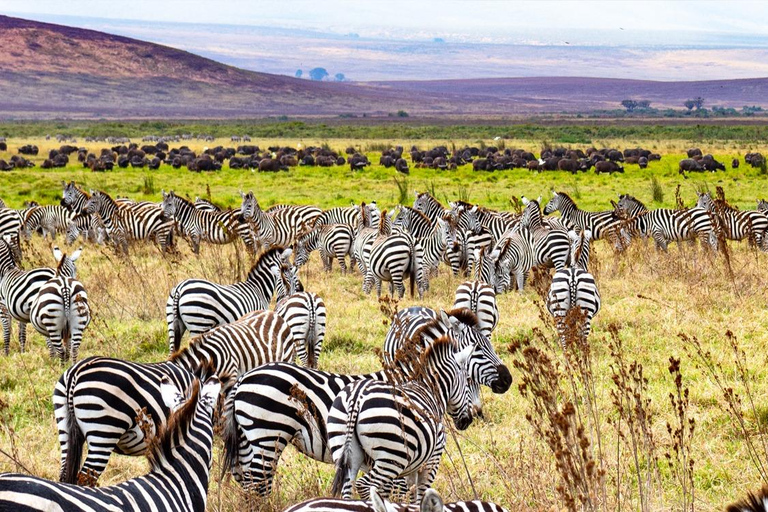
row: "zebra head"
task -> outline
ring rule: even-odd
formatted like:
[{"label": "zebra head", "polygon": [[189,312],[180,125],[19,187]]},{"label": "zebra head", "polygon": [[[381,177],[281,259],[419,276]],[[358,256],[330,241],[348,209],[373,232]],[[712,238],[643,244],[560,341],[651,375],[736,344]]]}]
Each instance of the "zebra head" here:
[{"label": "zebra head", "polygon": [[74,220],[70,220],[67,225],[65,236],[65,244],[70,245],[76,241],[80,235],[80,229],[77,224]]},{"label": "zebra head", "polygon": [[762,211],[764,213],[768,213],[768,203],[765,199],[761,199],[757,201],[757,209],[758,211]]},{"label": "zebra head", "polygon": [[252,191],[246,193],[240,192],[242,201],[241,204],[241,221],[246,221],[254,218],[256,210],[260,210],[260,207]]},{"label": "zebra head", "polygon": [[87,200],[82,210],[82,214],[92,214],[96,213],[100,210],[102,199],[100,191],[91,191],[91,196]]},{"label": "zebra head", "polygon": [[520,225],[526,227],[537,227],[541,221],[541,217],[540,202],[537,200],[529,200],[523,196],[521,199],[525,207],[519,222]]},{"label": "zebra head", "polygon": [[76,276],[76,269],[75,262],[80,256],[82,251],[82,247],[79,248],[70,255],[69,256],[61,252],[58,246],[53,246],[53,253],[57,265],[57,275],[75,278]]},{"label": "zebra head", "polygon": [[494,393],[499,394],[506,393],[512,384],[512,377],[509,370],[496,353],[489,337],[479,330],[477,317],[470,309],[458,308],[447,312],[450,318],[453,333],[460,349],[471,349],[468,356],[466,369],[469,377],[479,384],[490,387]]},{"label": "zebra head", "polygon": [[298,236],[294,245],[295,252],[294,259],[294,264],[296,267],[300,267],[304,265],[308,262],[310,256],[310,252],[307,248],[308,240],[314,234],[317,228]]},{"label": "zebra head", "polygon": [[161,205],[163,212],[164,216],[169,219],[175,219],[177,211],[178,204],[177,206],[176,195],[172,190],[167,193],[163,190],[162,193],[162,197],[163,199]]},{"label": "zebra head", "polygon": [[298,266],[290,264],[290,257],[293,251],[288,247],[281,253],[279,263],[275,263],[270,266],[270,271],[275,279],[275,290],[276,302],[279,302],[285,298],[295,293],[303,291],[303,286],[298,275]]},{"label": "zebra head", "polygon": [[473,401],[468,384],[468,377],[466,371],[467,361],[472,351],[472,347],[467,347],[459,351],[455,349],[454,341],[449,337],[440,337],[422,352],[423,367],[427,378],[433,380],[432,384],[436,386],[435,392],[439,394],[445,402],[447,412],[453,419],[455,427],[459,430],[465,430],[472,422],[472,409]]},{"label": "zebra head", "polygon": [[62,198],[60,204],[67,209],[72,210],[72,208],[75,204],[81,192],[77,188],[74,181],[70,181],[69,183],[62,182],[63,187],[63,191]]},{"label": "zebra head", "polygon": [[0,240],[0,278],[7,269],[20,266],[22,258],[20,242],[18,234],[4,234]]},{"label": "zebra head", "polygon": [[698,199],[696,205],[697,208],[701,208],[710,211],[714,211],[715,207],[714,202],[709,192],[698,193],[697,191]]},{"label": "zebra head", "polygon": [[550,214],[555,211],[560,209],[561,205],[561,201],[562,197],[560,193],[553,191],[552,192],[553,196],[544,208],[543,213],[546,215]]}]

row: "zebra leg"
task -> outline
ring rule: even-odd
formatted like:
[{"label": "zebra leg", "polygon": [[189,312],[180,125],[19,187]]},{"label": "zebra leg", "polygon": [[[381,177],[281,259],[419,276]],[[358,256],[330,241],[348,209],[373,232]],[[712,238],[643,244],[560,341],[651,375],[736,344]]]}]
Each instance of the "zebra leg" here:
[{"label": "zebra leg", "polygon": [[243,476],[243,488],[247,493],[254,492],[263,497],[271,495],[274,476],[282,453],[287,445],[288,441],[281,436],[276,439],[272,437],[254,441],[251,450],[253,454],[247,471]]},{"label": "zebra leg", "polygon": [[[365,272],[365,277],[363,282],[363,286],[362,290],[364,294],[368,295],[373,287],[375,279],[373,273],[369,268],[363,272]],[[380,283],[379,285],[379,296],[380,294]]]},{"label": "zebra leg", "polygon": [[4,304],[0,304],[0,323],[2,323],[3,336],[4,348],[5,355],[9,355],[11,331],[12,320],[8,311]]},{"label": "zebra leg", "polygon": [[403,277],[400,273],[395,273],[391,276],[390,287],[390,294],[393,298],[395,290],[401,300],[405,296],[405,287],[403,281]]},{"label": "zebra leg", "polygon": [[24,353],[26,344],[26,323],[20,321],[18,324],[19,330],[19,337],[20,349],[21,353]]},{"label": "zebra leg", "polygon": [[345,260],[346,253],[342,252],[337,252],[336,254],[336,258],[340,268],[343,275],[347,273],[346,261]]},{"label": "zebra leg", "polygon": [[[359,496],[364,500],[368,499],[370,487],[374,487],[383,498],[389,497],[394,482],[405,468],[394,464],[392,460],[385,462],[381,460],[375,460],[370,470],[366,475],[366,480],[358,480],[355,484],[356,490]],[[351,496],[351,488],[350,490],[350,498]]]},{"label": "zebra leg", "polygon": [[655,231],[652,235],[656,245],[657,250],[661,250],[668,253],[668,243],[666,239],[661,232]]},{"label": "zebra leg", "polygon": [[442,454],[442,450],[438,450],[437,457],[433,456],[422,468],[417,474],[416,479],[416,491],[415,502],[420,503],[425,493],[431,486],[435,479],[439,466],[439,462]]},{"label": "zebra leg", "polygon": [[81,344],[83,332],[79,329],[74,329],[71,334],[70,343],[70,354],[72,364],[76,363],[78,358],[80,345]]}]

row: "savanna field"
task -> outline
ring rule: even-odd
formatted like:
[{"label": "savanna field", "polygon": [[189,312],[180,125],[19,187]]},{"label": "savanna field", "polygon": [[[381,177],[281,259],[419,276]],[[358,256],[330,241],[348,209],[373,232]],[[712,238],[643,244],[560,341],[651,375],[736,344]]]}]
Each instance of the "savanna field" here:
[{"label": "savanna field", "polygon": [[[729,242],[728,255],[712,253],[696,246],[671,244],[668,254],[655,251],[652,241],[634,240],[629,249],[618,255],[604,240],[593,243],[590,268],[597,280],[603,303],[587,345],[563,351],[536,284],[497,297],[501,319],[492,339],[495,348],[512,372],[514,384],[506,394],[496,395],[483,388],[484,419],[475,421],[465,432],[451,432],[435,485],[447,502],[481,497],[501,504],[509,510],[564,510],[564,495],[589,497],[602,510],[683,510],[718,510],[768,481],[768,254],[748,247],[746,242]],[[261,147],[328,144],[339,152],[352,145],[367,154],[373,165],[354,174],[348,167],[294,167],[289,172],[262,173],[226,168],[214,173],[194,173],[164,165],[158,170],[120,169],[94,174],[73,159],[66,168],[17,170],[0,174],[0,196],[9,207],[22,208],[25,201],[58,204],[64,181],[138,200],[160,201],[162,189],[192,198],[204,197],[224,206],[239,207],[240,191],[253,191],[263,209],[275,203],[312,204],[325,208],[375,200],[381,210],[413,202],[414,192],[429,191],[445,205],[456,198],[495,209],[512,210],[521,196],[549,201],[552,190],[567,192],[583,210],[607,210],[620,194],[633,194],[650,208],[676,207],[676,190],[686,206],[694,206],[697,192],[722,187],[729,203],[742,209],[755,209],[755,200],[768,196],[768,176],[744,164],[743,154],[768,147],[742,142],[626,139],[601,140],[572,147],[643,147],[663,155],[643,170],[628,164],[623,174],[512,171],[474,172],[469,164],[451,172],[412,168],[408,178],[377,165],[380,147],[417,144],[421,150],[438,144],[477,145],[476,140],[315,140],[282,138],[252,140]],[[198,256],[181,240],[176,254],[164,256],[154,244],[135,243],[128,257],[118,256],[107,246],[84,245],[77,276],[86,286],[93,319],[84,336],[79,358],[102,354],[141,362],[164,361],[168,352],[165,305],[169,290],[184,278],[199,277],[226,284],[242,280],[253,261],[240,242],[220,247],[204,243]],[[321,295],[328,309],[327,332],[318,368],[334,372],[365,373],[381,368],[375,349],[382,347],[392,309],[422,304],[435,308],[450,308],[456,287],[464,280],[443,264],[422,301],[409,297],[392,304],[361,293],[361,274],[324,273],[317,252],[299,272],[305,289]],[[21,471],[56,480],[59,472],[59,447],[50,394],[63,369],[49,358],[44,339],[29,326],[26,354],[20,354],[15,324],[10,356],[0,356],[0,471]],[[217,439],[207,508],[212,511],[279,510],[305,499],[329,494],[334,467],[311,460],[288,448],[281,459],[272,498],[247,500],[234,480],[221,474],[221,442]],[[679,176],[677,167],[687,148],[695,145],[727,165],[728,171]],[[144,473],[149,468],[145,458],[114,455],[98,484],[107,486]],[[36,236],[23,247],[25,268],[53,265],[50,243]],[[58,142],[41,138],[9,139],[9,152],[0,154],[6,161],[23,143],[39,145],[38,165]],[[565,422],[569,440],[556,455],[544,439]],[[562,488],[563,450],[579,460],[571,483]],[[506,147],[541,151],[540,140],[504,140]],[[542,410],[559,410],[570,401],[576,412],[553,422]],[[234,145],[226,138],[211,142],[183,141],[197,152],[205,146]],[[732,158],[742,158],[739,170],[729,169]],[[110,144],[78,142],[93,150]]]}]

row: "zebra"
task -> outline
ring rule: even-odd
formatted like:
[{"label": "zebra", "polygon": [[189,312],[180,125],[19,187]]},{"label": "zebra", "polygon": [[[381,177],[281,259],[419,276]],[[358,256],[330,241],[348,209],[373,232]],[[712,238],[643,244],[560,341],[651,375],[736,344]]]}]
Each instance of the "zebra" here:
[{"label": "zebra", "polygon": [[386,209],[381,215],[378,222],[375,227],[358,229],[352,248],[354,259],[361,273],[365,276],[367,269],[367,265],[373,243],[378,239],[382,239],[392,234],[392,216],[387,214]]},{"label": "zebra", "polygon": [[0,242],[0,303],[2,307],[0,318],[3,327],[4,347],[5,355],[9,354],[12,320],[18,321],[19,333],[20,351],[24,353],[26,342],[26,324],[30,322],[30,311],[34,300],[41,288],[58,273],[64,277],[74,277],[76,273],[74,261],[70,258],[64,258],[59,264],[58,271],[45,267],[26,271],[19,268],[20,252],[18,245],[18,237],[10,237],[6,235]]},{"label": "zebra", "polygon": [[284,319],[289,326],[292,333],[297,355],[303,365],[316,369],[324,340],[326,325],[326,308],[323,299],[313,292],[298,292],[284,298],[276,304],[275,313]]},{"label": "zebra", "polygon": [[473,312],[477,317],[479,330],[490,339],[493,331],[496,327],[498,323],[499,315],[494,286],[486,282],[475,280],[465,282],[459,285],[456,290],[453,308],[466,308]]},{"label": "zebra", "polygon": [[218,325],[234,321],[250,311],[267,309],[276,290],[278,300],[291,293],[298,279],[293,268],[288,263],[292,250],[276,247],[262,254],[250,270],[245,281],[229,285],[222,285],[201,279],[187,279],[176,285],[170,292],[166,306],[166,313],[169,341],[169,350],[171,354],[179,348],[181,338],[187,329],[193,334],[200,334]]},{"label": "zebra", "polygon": [[89,194],[77,186],[73,180],[68,183],[62,182],[63,188],[62,198],[60,204],[69,210],[73,213],[77,214],[81,213],[91,195]]},{"label": "zebra", "polygon": [[376,202],[374,201],[369,204],[363,202],[359,205],[354,204],[348,207],[337,207],[325,210],[314,220],[312,226],[316,228],[328,224],[346,224],[354,229],[359,226],[364,227],[372,227],[371,209],[376,207]]},{"label": "zebra", "polygon": [[330,272],[332,268],[333,257],[335,257],[343,274],[347,273],[346,256],[350,255],[351,265],[354,265],[353,244],[355,234],[352,228],[346,224],[324,224],[310,230],[297,237],[295,244],[295,254],[294,263],[299,267],[305,265],[312,251],[319,249],[324,270]]},{"label": "zebra", "polygon": [[[327,443],[326,425],[329,409],[338,394],[347,384],[364,379],[386,380],[401,367],[360,375],[330,373],[289,363],[269,363],[241,375],[227,399],[224,409],[224,426],[225,466],[246,491],[254,491],[265,497],[271,493],[273,479],[281,454],[289,444],[293,444],[298,451],[315,460],[327,463],[333,462]],[[447,318],[426,321],[413,335],[423,345],[446,333],[453,334],[449,329],[440,327],[439,322],[447,323]],[[263,418],[272,418],[267,423]]]},{"label": "zebra", "polygon": [[435,198],[428,192],[415,192],[415,197],[413,205],[413,209],[419,211],[427,216],[433,224],[433,226],[437,224],[437,220],[444,217],[448,210]]},{"label": "zebra", "polygon": [[377,295],[381,295],[381,281],[390,281],[390,293],[393,297],[396,292],[401,299],[405,293],[404,278],[407,274],[410,279],[410,295],[414,295],[414,284],[416,285],[420,300],[428,287],[428,282],[423,271],[423,250],[420,244],[414,241],[412,237],[404,233],[397,233],[382,239],[374,240],[370,250],[370,255],[366,264],[366,271],[363,286],[363,293],[369,294],[375,283],[377,287]]},{"label": "zebra", "polygon": [[[435,477],[446,441],[443,417],[448,412],[458,430],[465,430],[472,422],[470,393],[464,368],[471,348],[456,352],[452,339],[440,338],[421,352],[418,367],[400,383],[363,380],[350,384],[341,391],[334,401],[328,416],[328,441],[336,467],[331,493],[349,499],[360,468],[367,469],[366,483],[384,496],[388,496],[396,478],[406,477],[415,482],[417,501],[431,485]],[[356,492],[365,499],[370,489],[359,485]]]},{"label": "zebra", "polygon": [[243,220],[254,225],[254,230],[261,244],[267,249],[276,246],[288,246],[293,244],[297,236],[307,227],[312,226],[315,220],[322,212],[319,208],[312,206],[303,206],[299,207],[289,206],[266,212],[262,210],[252,192],[245,193],[241,192],[242,201],[241,210],[241,216]]},{"label": "zebra", "polygon": [[129,233],[124,213],[113,199],[107,194],[100,191],[92,191],[88,199],[82,209],[80,215],[98,214],[103,221],[108,235],[115,248],[125,254],[128,254],[128,247]]},{"label": "zebra", "polygon": [[36,477],[17,474],[0,474],[0,510],[86,510],[104,512],[117,510],[139,512],[151,510],[164,510],[180,512],[205,512],[212,455],[214,411],[222,386],[218,376],[202,374],[190,387],[188,399],[170,382],[163,383],[161,395],[154,398],[168,410],[173,410],[166,427],[160,430],[151,443],[150,473],[116,485],[100,488],[88,488],[53,482]]},{"label": "zebra", "polygon": [[439,218],[431,234],[421,239],[420,244],[423,250],[423,271],[425,275],[430,277],[436,275],[440,262],[446,260],[446,250],[454,244],[455,235],[450,224],[442,219]]},{"label": "zebra", "polygon": [[768,215],[768,202],[764,199],[759,199],[761,200],[757,200],[757,211],[759,211],[763,213],[764,214]]},{"label": "zebra", "polygon": [[461,308],[438,312],[423,306],[414,306],[398,311],[393,320],[384,342],[384,354],[389,357],[384,359],[390,362],[396,361],[402,350],[408,351],[413,349],[409,345],[409,340],[419,340],[418,348],[422,349],[432,343],[437,337],[448,337],[455,340],[458,351],[468,347],[472,349],[467,362],[468,376],[478,384],[488,386],[496,394],[506,393],[511,385],[512,381],[511,373],[496,353],[489,338],[482,333],[478,327],[478,319],[470,310]]},{"label": "zebra", "polygon": [[622,221],[613,210],[595,212],[580,210],[575,203],[566,193],[552,191],[553,196],[542,212],[547,215],[559,209],[564,223],[568,228],[574,228],[580,231],[586,229],[591,231],[593,240],[610,239],[618,249],[622,248],[621,243],[616,234]]},{"label": "zebra", "polygon": [[768,238],[766,237],[768,229],[768,216],[758,211],[740,211],[730,206],[725,200],[714,200],[709,193],[699,193],[696,207],[707,211],[717,216],[720,220],[725,238],[733,240],[742,240],[746,237],[750,243],[755,245],[762,250],[768,251]]},{"label": "zebra", "polygon": [[11,235],[20,235],[21,230],[24,223],[21,214],[15,209],[2,207],[4,208],[0,208],[0,236]]},{"label": "zebra", "polygon": [[99,245],[103,245],[107,235],[105,226],[98,214],[78,215],[72,218],[67,225],[65,243],[70,246],[82,235],[86,241],[90,241]]},{"label": "zebra", "polygon": [[66,231],[72,215],[67,209],[59,205],[49,205],[47,206],[38,206],[30,208],[24,212],[24,223],[21,232],[25,239],[29,240],[34,232],[39,230],[45,240],[49,234],[52,240],[55,240],[56,233]]},{"label": "zebra", "polygon": [[207,199],[196,197],[194,203],[194,207],[199,210],[203,211],[207,211],[215,213],[224,211],[222,208],[211,201]]},{"label": "zebra", "polygon": [[200,242],[204,241],[215,244],[226,244],[235,241],[238,237],[242,239],[249,251],[255,252],[255,239],[248,223],[240,221],[241,211],[237,209],[221,212],[214,212],[197,209],[192,202],[178,196],[172,191],[167,193],[163,191],[162,211],[167,218],[176,220],[183,235],[189,238],[194,253],[199,255]]},{"label": "zebra", "polygon": [[434,225],[426,215],[419,211],[407,206],[400,206],[397,216],[393,225],[409,233],[415,240],[419,241],[433,233],[434,229]]},{"label": "zebra", "polygon": [[[414,512],[509,512],[504,508],[496,503],[477,500],[448,503],[443,503],[442,499],[435,489],[427,489],[419,505],[396,503],[391,503],[383,499],[374,488],[371,492],[370,501],[354,500],[344,500],[337,498],[315,498],[289,507],[284,512]],[[758,510],[729,510],[726,512],[758,512]]]},{"label": "zebra", "polygon": [[498,277],[499,259],[501,255],[501,251],[497,248],[490,250],[487,248],[476,249],[474,259],[474,266],[470,275],[475,281],[487,284],[498,293],[505,291],[500,285],[500,281]]},{"label": "zebra", "polygon": [[631,195],[621,194],[616,205],[616,210],[623,217],[627,218],[626,226],[629,230],[637,232],[644,236],[652,236],[657,249],[667,252],[669,242],[673,241],[694,240],[696,236],[701,238],[703,246],[715,249],[717,245],[717,239],[711,217],[704,208],[693,208],[685,210],[661,209],[648,210],[644,204]]},{"label": "zebra", "polygon": [[726,508],[726,512],[764,512],[768,511],[768,486],[764,485],[758,493],[749,492],[746,497],[737,502],[730,505]]},{"label": "zebra", "polygon": [[55,276],[42,285],[30,306],[30,322],[39,333],[45,336],[51,357],[59,356],[63,365],[69,358],[73,363],[77,362],[78,355],[83,333],[90,323],[91,315],[85,288],[75,277],[62,275],[62,267],[65,272],[70,263],[74,263],[80,256],[82,248],[78,249],[68,257],[62,253],[58,247],[54,247],[53,253],[58,264]]},{"label": "zebra", "polygon": [[[591,234],[589,230],[584,230],[578,235],[570,231],[573,244],[572,249],[571,266],[557,271],[554,275],[549,289],[546,305],[548,311],[554,317],[561,344],[565,348],[569,337],[576,335],[585,339],[590,335],[592,318],[599,312],[601,304],[600,294],[593,275],[588,272],[589,249]],[[575,320],[569,320],[569,312],[576,308],[580,309],[581,313]],[[570,326],[575,326],[579,329],[574,334],[569,334]]]},{"label": "zebra", "polygon": [[[272,361],[293,361],[295,357],[295,346],[289,326],[280,316],[271,311],[255,311],[235,322],[220,326],[191,340],[189,346],[173,354],[166,363],[136,363],[110,358],[90,358],[74,366],[59,379],[53,393],[54,413],[59,430],[59,438],[61,449],[61,478],[63,482],[74,483],[90,480],[95,482],[104,470],[113,451],[132,456],[145,454],[147,441],[136,417],[138,411],[144,408],[156,427],[165,423],[168,411],[162,408],[156,399],[159,395],[163,376],[172,379],[180,389],[185,389],[191,381],[191,376],[201,364],[210,364],[218,375],[228,375],[234,377],[251,369]],[[87,442],[89,454],[81,468],[82,448]]]}]

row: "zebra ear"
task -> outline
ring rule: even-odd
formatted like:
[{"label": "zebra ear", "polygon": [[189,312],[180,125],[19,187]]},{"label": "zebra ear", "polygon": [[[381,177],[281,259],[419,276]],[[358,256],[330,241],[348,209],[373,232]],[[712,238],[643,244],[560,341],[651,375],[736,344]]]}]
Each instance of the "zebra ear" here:
[{"label": "zebra ear", "polygon": [[441,497],[438,492],[433,489],[428,489],[425,493],[422,499],[420,506],[420,512],[443,512],[444,508],[443,501]]},{"label": "zebra ear", "polygon": [[58,246],[54,246],[53,249],[53,254],[56,262],[60,262],[64,256],[64,255],[60,250]]},{"label": "zebra ear", "polygon": [[463,349],[457,352],[455,352],[454,357],[458,364],[463,368],[465,368],[469,359],[471,355],[474,350],[474,344],[470,344]]},{"label": "zebra ear", "polygon": [[591,230],[584,230],[582,234],[583,234],[584,240],[587,241],[591,240],[592,235]]},{"label": "zebra ear", "polygon": [[290,257],[291,256],[293,252],[291,248],[290,247],[284,249],[281,255],[281,259],[284,261],[289,261]]},{"label": "zebra ear", "polygon": [[185,397],[174,384],[172,384],[170,380],[166,375],[161,378],[161,395],[166,406],[172,411],[176,410],[179,407],[185,402]]},{"label": "zebra ear", "polygon": [[372,507],[375,512],[388,512],[387,508],[387,504],[385,500],[381,497],[377,491],[376,487],[370,487],[370,495]]},{"label": "zebra ear", "polygon": [[70,255],[70,260],[74,262],[75,261],[80,257],[82,251],[82,247],[79,247],[77,250]]},{"label": "zebra ear", "polygon": [[525,205],[527,206],[530,202],[525,196],[521,196],[521,202]]},{"label": "zebra ear", "polygon": [[540,204],[542,200],[542,196],[540,196],[542,195],[538,196],[537,202]]},{"label": "zebra ear", "polygon": [[216,404],[220,393],[222,388],[221,380],[215,374],[210,376],[202,386],[201,393],[202,398],[209,404]]}]

